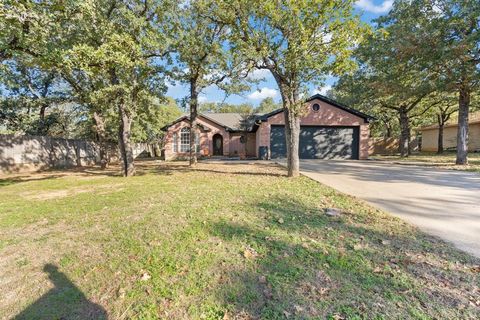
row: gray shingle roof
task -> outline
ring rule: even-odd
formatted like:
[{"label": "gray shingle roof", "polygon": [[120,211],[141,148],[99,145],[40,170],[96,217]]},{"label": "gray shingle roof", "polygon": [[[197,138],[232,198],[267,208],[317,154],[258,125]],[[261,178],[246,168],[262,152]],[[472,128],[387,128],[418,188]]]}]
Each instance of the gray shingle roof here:
[{"label": "gray shingle roof", "polygon": [[[270,117],[283,111],[281,108],[265,114],[256,114],[244,115],[240,113],[204,113],[198,114],[224,127],[228,130],[235,131],[250,131],[254,130],[254,125],[256,121],[266,121]],[[346,106],[334,100],[319,94],[317,94],[305,100],[307,102],[318,99],[336,107],[365,119],[366,122],[368,122],[375,119],[375,118],[359,111]],[[189,117],[188,115],[184,115],[170,124],[163,127],[162,130],[166,130],[171,125]]]},{"label": "gray shingle roof", "polygon": [[200,115],[226,127],[233,130],[246,130],[244,129],[250,130],[253,125],[255,120],[258,115],[254,114],[245,115],[238,113],[204,113]]}]

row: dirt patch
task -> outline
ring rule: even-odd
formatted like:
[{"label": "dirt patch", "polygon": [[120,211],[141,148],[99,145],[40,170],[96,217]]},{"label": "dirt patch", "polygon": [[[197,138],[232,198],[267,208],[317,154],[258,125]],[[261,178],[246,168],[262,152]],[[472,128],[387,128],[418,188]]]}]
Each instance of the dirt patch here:
[{"label": "dirt patch", "polygon": [[59,190],[55,190],[39,192],[26,192],[19,194],[23,197],[28,200],[47,200],[58,199],[77,195],[82,193],[86,193],[107,194],[113,192],[117,192],[123,190],[123,182],[118,184],[108,184],[86,188],[82,187],[76,187],[67,189]]}]

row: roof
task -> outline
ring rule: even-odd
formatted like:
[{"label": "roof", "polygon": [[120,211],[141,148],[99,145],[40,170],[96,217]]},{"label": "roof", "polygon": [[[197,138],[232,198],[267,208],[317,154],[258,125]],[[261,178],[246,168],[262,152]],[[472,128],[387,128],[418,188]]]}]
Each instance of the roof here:
[{"label": "roof", "polygon": [[[263,114],[256,114],[246,115],[239,113],[207,113],[199,114],[199,116],[216,124],[224,128],[228,131],[243,131],[247,129],[246,131],[254,131],[258,125],[257,121],[267,121],[269,117],[277,114],[283,111],[283,107],[269,113]],[[306,103],[317,99],[364,119],[367,123],[375,118],[373,117],[344,105],[334,100],[320,94],[316,94],[305,101]],[[161,129],[165,130],[169,127],[183,120],[189,120],[189,116],[184,115]]]},{"label": "roof", "polygon": [[327,97],[320,94],[316,94],[306,100],[306,102],[309,102],[313,100],[317,99],[332,105],[345,111],[364,119],[367,123],[371,120],[375,120],[375,118],[374,117],[354,109],[347,106],[339,102]]},{"label": "roof", "polygon": [[[364,119],[367,123],[371,120],[372,120],[376,119],[372,116],[371,116],[359,111],[346,106],[334,100],[320,94],[316,94],[304,101],[306,102],[310,102],[316,99],[320,100],[336,107]],[[283,111],[283,108],[281,108],[273,111],[262,116],[261,116],[260,120],[265,121],[270,117],[279,113]]]},{"label": "roof", "polygon": [[[420,131],[437,129],[440,127],[437,125],[431,125],[429,126],[420,127],[418,130]],[[448,123],[444,125],[444,128],[457,127],[458,125],[458,123]],[[475,119],[477,120],[471,120],[469,121],[469,125],[471,125],[480,124],[480,119]]]},{"label": "roof", "polygon": [[256,118],[260,115],[258,114],[246,115],[238,113],[205,113],[200,115],[218,124],[220,124],[232,131],[242,131],[246,129],[249,131],[251,130]]},{"label": "roof", "polygon": [[[469,125],[478,124],[480,124],[480,111],[478,111],[469,114]],[[454,127],[458,127],[457,119],[452,119],[447,122],[444,126],[444,128]],[[438,129],[440,125],[436,124],[438,125],[430,125],[421,127],[418,129],[419,131],[428,130]]]},{"label": "roof", "polygon": [[[204,114],[199,114],[199,116],[216,124],[222,127],[228,131],[234,132],[243,131],[252,131],[256,120],[262,114],[249,114],[245,115],[240,113],[202,113]],[[184,115],[172,122],[162,128],[164,130],[173,125],[184,120],[190,121],[190,115]]]}]

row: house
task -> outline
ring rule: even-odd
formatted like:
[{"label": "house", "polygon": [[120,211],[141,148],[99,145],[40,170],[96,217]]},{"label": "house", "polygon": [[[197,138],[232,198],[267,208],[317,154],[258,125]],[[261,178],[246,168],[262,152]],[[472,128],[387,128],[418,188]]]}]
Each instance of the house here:
[{"label": "house", "polygon": [[[283,108],[266,114],[258,114],[244,115],[236,113],[210,113],[200,114],[197,119],[196,150],[199,157],[219,156],[269,158],[286,158],[286,147]],[[304,114],[301,121],[299,152],[300,158],[311,159],[368,159],[369,143],[369,124],[370,116],[343,105],[327,97],[317,94],[306,100]],[[189,154],[190,125],[188,116],[183,116],[165,127],[164,153],[167,160],[187,158]]]},{"label": "house", "polygon": [[[437,151],[438,144],[439,125],[430,125],[418,129],[421,133],[421,151]],[[468,151],[473,152],[480,151],[480,112],[470,114],[469,119],[469,128]],[[445,123],[443,137],[443,146],[445,150],[455,150],[457,142],[457,133],[458,125],[454,119],[453,121]]]}]

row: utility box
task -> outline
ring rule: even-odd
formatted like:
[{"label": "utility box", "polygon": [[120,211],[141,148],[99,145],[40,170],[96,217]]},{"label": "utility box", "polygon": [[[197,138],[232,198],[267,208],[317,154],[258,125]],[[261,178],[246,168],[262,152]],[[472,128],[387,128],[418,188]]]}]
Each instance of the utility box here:
[{"label": "utility box", "polygon": [[269,158],[268,150],[268,146],[260,146],[259,149],[259,159],[262,160],[268,160]]}]

